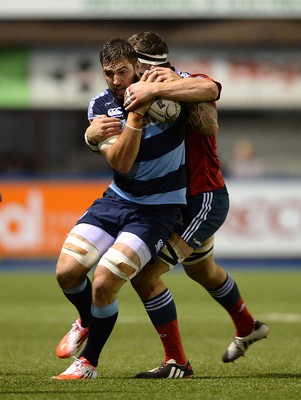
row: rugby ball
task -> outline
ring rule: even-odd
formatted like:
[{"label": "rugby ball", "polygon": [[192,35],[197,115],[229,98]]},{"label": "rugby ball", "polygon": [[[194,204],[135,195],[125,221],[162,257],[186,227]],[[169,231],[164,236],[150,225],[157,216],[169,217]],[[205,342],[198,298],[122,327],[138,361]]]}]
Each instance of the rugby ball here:
[{"label": "rugby ball", "polygon": [[181,110],[181,105],[177,102],[171,100],[159,99],[158,99],[151,105],[147,112],[152,118],[158,121],[163,122],[173,122],[179,117]]}]

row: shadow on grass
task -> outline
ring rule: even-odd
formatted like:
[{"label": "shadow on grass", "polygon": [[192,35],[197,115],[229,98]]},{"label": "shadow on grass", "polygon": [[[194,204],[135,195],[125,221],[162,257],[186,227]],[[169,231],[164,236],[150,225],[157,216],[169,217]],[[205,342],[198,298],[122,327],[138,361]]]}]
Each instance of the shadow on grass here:
[{"label": "shadow on grass", "polygon": [[[99,377],[99,379],[70,381],[56,381],[49,378],[46,385],[45,379],[41,379],[40,384],[44,385],[44,390],[38,390],[25,384],[23,391],[20,387],[15,390],[11,387],[6,390],[2,387],[0,390],[0,396],[4,394],[8,395],[41,394],[60,394],[64,395],[72,393],[90,395],[102,393],[112,394],[116,393],[132,395],[139,394],[142,386],[144,386],[144,394],[152,394],[147,391],[152,384],[154,390],[160,386],[164,391],[169,384],[179,382],[175,386],[179,388],[178,384],[186,386],[195,382],[199,383],[204,382],[216,382],[226,380],[241,380],[245,381],[246,379],[273,380],[275,379],[284,381],[287,380],[301,380],[301,373],[259,373],[253,374],[213,376],[197,376],[192,379],[172,379],[171,383],[169,379],[139,379],[132,377],[119,376],[109,377]],[[137,387],[126,387],[120,382],[122,386],[119,390],[116,386],[117,381],[127,381],[130,386],[135,382]],[[12,377],[17,376],[20,380],[20,374],[14,373],[0,373],[0,377]],[[105,383],[112,387],[99,386]],[[22,373],[25,378],[28,375]],[[164,385],[164,380],[167,385]]]},{"label": "shadow on grass", "polygon": [[229,376],[225,375],[217,377],[208,376],[196,377],[194,379],[206,380],[225,379],[244,379],[248,378],[265,379],[299,379],[301,378],[301,374],[293,374],[287,373],[283,374],[279,373],[266,373],[262,374],[252,374],[237,376],[238,375],[233,376],[233,375]]}]

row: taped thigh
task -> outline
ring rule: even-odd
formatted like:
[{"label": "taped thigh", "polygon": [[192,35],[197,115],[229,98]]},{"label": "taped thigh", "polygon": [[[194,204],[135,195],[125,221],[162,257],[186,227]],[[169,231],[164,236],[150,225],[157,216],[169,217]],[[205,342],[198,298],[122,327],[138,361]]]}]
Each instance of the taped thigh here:
[{"label": "taped thigh", "polygon": [[93,245],[98,250],[100,255],[104,254],[107,249],[112,246],[116,238],[112,236],[100,227],[85,223],[81,223],[74,226],[69,234],[74,234],[83,238],[88,242]]},{"label": "taped thigh", "polygon": [[196,264],[201,261],[205,259],[210,256],[213,252],[214,248],[214,239],[212,236],[212,239],[204,246],[202,246],[194,251],[194,252],[181,263],[186,266],[190,266]]},{"label": "taped thigh", "polygon": [[134,251],[135,251],[139,258],[141,269],[151,258],[151,253],[146,243],[139,237],[137,235],[130,232],[121,232],[119,236],[117,237],[116,242],[117,243],[122,243],[128,246]]},{"label": "taped thigh", "polygon": [[166,264],[167,264],[170,270],[176,265],[184,260],[184,257],[180,250],[168,239],[163,247],[158,254],[158,258]]},{"label": "taped thigh", "polygon": [[[145,242],[136,235],[132,233],[128,232],[121,232],[117,239],[116,238],[116,243],[122,243],[131,248],[136,254],[139,257],[140,265],[138,265],[132,260],[116,249],[111,248],[104,254],[99,263],[107,268],[116,275],[125,280],[129,280],[139,272],[147,263],[151,258],[151,253],[148,247]],[[134,270],[131,274],[127,271],[122,271],[122,266],[117,265],[123,263],[127,265]]]},{"label": "taped thigh", "polygon": [[86,242],[80,238],[76,237],[72,235],[68,235],[64,243],[62,248],[62,252],[68,254],[74,258],[82,265],[90,269],[95,265],[96,265],[98,261],[100,256],[98,251],[93,245]]},{"label": "taped thigh", "polygon": [[[103,266],[107,268],[115,275],[125,280],[130,280],[139,271],[139,267],[136,263],[126,256],[120,251],[116,249],[111,247],[101,258],[98,264]],[[130,267],[134,271],[130,274],[129,271],[122,268],[121,263],[123,263]]]}]

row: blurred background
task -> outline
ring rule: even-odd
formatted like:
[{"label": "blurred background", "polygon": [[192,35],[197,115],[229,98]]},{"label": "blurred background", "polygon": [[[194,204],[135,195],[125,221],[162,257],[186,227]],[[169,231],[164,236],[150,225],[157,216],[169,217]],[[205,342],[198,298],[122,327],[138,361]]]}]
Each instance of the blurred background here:
[{"label": "blurred background", "polygon": [[269,262],[273,265],[283,261],[301,266],[301,160],[301,0],[252,0],[164,0],[148,2],[141,0],[73,0],[44,2],[33,0],[11,0],[7,2],[0,0],[0,191],[2,195],[0,206],[0,268],[11,268],[19,261],[27,260],[30,266],[42,260],[52,263],[59,253],[66,234],[80,216],[95,198],[100,196],[110,180],[110,171],[103,158],[88,151],[84,145],[83,134],[87,126],[87,107],[90,99],[106,87],[97,57],[104,42],[115,37],[127,37],[140,31],[155,31],[166,39],[170,47],[170,61],[180,70],[205,73],[223,84],[222,96],[217,105],[219,116],[218,152],[230,192],[231,208],[227,221],[216,236],[216,255],[234,265],[242,261],[255,265],[258,260]]}]

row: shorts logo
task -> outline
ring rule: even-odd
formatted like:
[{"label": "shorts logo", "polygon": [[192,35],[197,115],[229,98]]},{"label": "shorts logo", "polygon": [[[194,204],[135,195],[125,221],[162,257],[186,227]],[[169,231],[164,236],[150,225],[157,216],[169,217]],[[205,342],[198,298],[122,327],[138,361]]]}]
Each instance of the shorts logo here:
[{"label": "shorts logo", "polygon": [[111,117],[117,116],[116,117],[123,115],[123,113],[121,109],[121,107],[116,107],[118,108],[112,108],[108,110],[108,115]]},{"label": "shorts logo", "polygon": [[199,246],[201,246],[203,244],[195,238],[193,238],[193,242],[197,244]]},{"label": "shorts logo", "polygon": [[162,240],[163,239],[160,239],[155,246],[156,249],[156,253],[158,253],[163,246],[164,244]]}]

